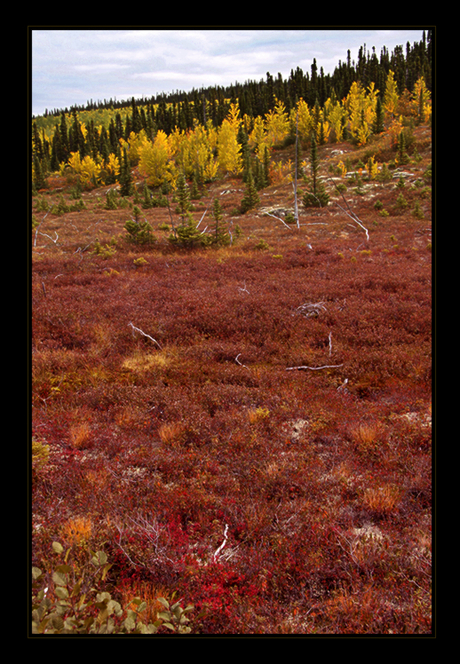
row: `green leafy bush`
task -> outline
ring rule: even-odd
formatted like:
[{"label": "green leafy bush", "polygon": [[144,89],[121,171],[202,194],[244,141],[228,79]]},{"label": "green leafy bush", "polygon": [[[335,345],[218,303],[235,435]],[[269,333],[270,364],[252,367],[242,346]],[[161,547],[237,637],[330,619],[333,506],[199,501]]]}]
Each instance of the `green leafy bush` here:
[{"label": "green leafy bush", "polygon": [[194,608],[192,604],[184,608],[177,602],[171,605],[165,598],[157,598],[164,608],[153,623],[146,624],[141,620],[140,615],[147,605],[139,598],[132,599],[124,609],[107,591],[94,586],[103,584],[112,565],[108,561],[106,553],[102,551],[92,553],[89,562],[79,574],[76,565],[72,565],[69,560],[72,549],[65,551],[60,543],[54,541],[52,545],[54,553],[63,558],[63,562],[57,565],[52,573],[52,581],[48,587],[48,575],[37,567],[32,567],[32,634],[68,634],[75,633],[98,634],[155,634],[163,627],[178,633],[189,633],[192,629],[186,624],[190,621],[187,615]]}]

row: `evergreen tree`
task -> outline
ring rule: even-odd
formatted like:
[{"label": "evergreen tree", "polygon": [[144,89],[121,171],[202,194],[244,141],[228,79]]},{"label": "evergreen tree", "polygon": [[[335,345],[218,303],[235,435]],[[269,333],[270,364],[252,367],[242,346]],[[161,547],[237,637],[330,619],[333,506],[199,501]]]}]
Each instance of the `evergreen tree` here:
[{"label": "evergreen tree", "polygon": [[263,161],[264,181],[264,187],[268,187],[270,184],[270,159],[269,150],[267,146],[265,146],[264,151]]},{"label": "evergreen tree", "polygon": [[119,179],[120,185],[120,194],[123,196],[130,196],[132,192],[132,178],[131,171],[128,159],[127,154],[126,148],[123,148],[123,156],[121,162],[120,175]]},{"label": "evergreen tree", "polygon": [[151,193],[147,185],[146,181],[144,181],[143,193],[142,206],[144,209],[148,209],[154,207],[154,202],[153,202]]},{"label": "evergreen tree", "polygon": [[402,130],[399,135],[397,144],[398,164],[404,164],[408,163],[409,159],[406,151],[406,147],[405,134]]},{"label": "evergreen tree", "polygon": [[70,155],[69,142],[67,128],[65,112],[61,112],[61,120],[59,129],[60,135],[60,153],[61,151],[59,162],[66,162]]},{"label": "evergreen tree", "polygon": [[376,112],[375,119],[373,127],[373,133],[376,134],[382,133],[384,130],[384,113],[380,95],[378,95],[376,105]]},{"label": "evergreen tree", "polygon": [[216,222],[215,229],[212,239],[213,244],[220,246],[226,246],[231,243],[231,239],[228,230],[227,226],[222,223],[223,217],[223,210],[217,197],[214,201],[212,214]]},{"label": "evergreen tree", "polygon": [[137,108],[136,103],[134,98],[133,96],[131,103],[132,108],[132,112],[131,127],[133,132],[138,133],[142,128],[142,124],[141,117]]},{"label": "evergreen tree", "polygon": [[184,223],[188,215],[190,208],[190,193],[188,185],[184,174],[180,173],[177,179],[177,188],[176,195],[178,202],[176,211],[182,218],[182,223]]},{"label": "evergreen tree", "polygon": [[252,171],[250,171],[246,187],[245,194],[242,200],[240,207],[240,212],[243,214],[250,210],[255,208],[259,205],[260,201],[254,181]]},{"label": "evergreen tree", "polygon": [[264,170],[263,165],[256,156],[254,163],[255,167],[254,182],[256,189],[259,190],[263,189],[265,185],[265,181]]},{"label": "evergreen tree", "polygon": [[322,207],[327,205],[329,201],[329,197],[322,183],[319,179],[319,161],[315,133],[312,131],[311,138],[310,161],[311,178],[310,180],[311,190],[304,195],[303,200],[304,207]]},{"label": "evergreen tree", "polygon": [[52,171],[57,171],[61,162],[64,161],[64,157],[63,152],[61,141],[61,134],[57,125],[53,136],[51,152],[51,161],[50,166]]},{"label": "evergreen tree", "polygon": [[74,106],[72,109],[72,114],[73,122],[69,130],[69,146],[70,152],[79,152],[82,160],[86,153],[85,148],[85,140],[78,117],[76,108]]},{"label": "evergreen tree", "polygon": [[140,211],[137,207],[134,207],[133,211],[136,218],[127,220],[124,227],[127,232],[129,241],[138,245],[146,245],[153,244],[157,241],[153,234],[151,226],[144,218],[143,222],[139,219]]},{"label": "evergreen tree", "polygon": [[36,190],[38,190],[46,187],[46,179],[45,175],[44,170],[40,161],[37,155],[34,155],[33,160],[33,185]]}]

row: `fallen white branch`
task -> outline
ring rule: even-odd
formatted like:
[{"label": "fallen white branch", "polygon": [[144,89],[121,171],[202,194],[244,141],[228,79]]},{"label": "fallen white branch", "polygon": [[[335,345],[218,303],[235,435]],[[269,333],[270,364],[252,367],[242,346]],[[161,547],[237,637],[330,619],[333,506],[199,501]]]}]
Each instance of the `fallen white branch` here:
[{"label": "fallen white branch", "polygon": [[323,301],[315,303],[305,303],[297,307],[297,311],[306,317],[317,316],[322,312],[328,311],[325,306]]},{"label": "fallen white branch", "polygon": [[153,337],[148,334],[147,334],[140,329],[136,327],[130,322],[128,325],[131,326],[132,330],[133,336],[135,331],[139,333],[143,336],[149,339],[153,342],[161,349],[163,349],[162,348],[158,341],[156,341]]},{"label": "fallen white branch", "polygon": [[225,524],[224,535],[224,539],[222,543],[213,554],[213,560],[215,563],[220,553],[226,545],[227,541],[228,528],[228,524]]},{"label": "fallen white branch", "polygon": [[266,211],[267,216],[269,216],[276,219],[284,224],[284,226],[290,230],[292,230],[292,228],[282,219],[281,218],[267,212]]},{"label": "fallen white branch", "polygon": [[[205,210],[200,220],[196,226],[196,228],[197,230],[203,220],[209,208],[209,205]],[[203,232],[205,232],[204,230]]]},{"label": "fallen white branch", "polygon": [[348,378],[345,378],[345,379],[341,385],[337,387],[337,391],[339,392],[340,391],[348,392],[347,388],[346,387],[349,381],[348,382]]},{"label": "fallen white branch", "polygon": [[241,353],[239,353],[235,359],[235,362],[239,365],[247,369],[249,369],[250,368],[240,362],[238,358],[240,357]]},{"label": "fallen white branch", "polygon": [[329,179],[334,185],[337,190],[340,194],[345,204],[349,211],[346,210],[340,205],[336,202],[336,204],[342,211],[365,231],[367,241],[369,241],[369,233],[367,229],[362,222],[358,217],[351,209],[343,194],[332,179],[330,177]]},{"label": "fallen white branch", "polygon": [[286,368],[286,370],[320,370],[324,369],[337,368],[343,366],[343,362],[342,364],[334,365],[325,365],[317,367],[313,367],[304,365],[291,367]]},{"label": "fallen white branch", "polygon": [[353,211],[348,212],[341,206],[337,203],[336,203],[339,208],[357,224],[365,231],[367,241],[369,241],[369,233],[367,229],[362,223]]},{"label": "fallen white branch", "polygon": [[54,244],[56,244],[59,236],[58,235],[56,231],[55,232],[56,238],[54,239],[50,236],[49,235],[42,232],[40,232],[40,234],[46,237],[51,240]]},{"label": "fallen white branch", "polygon": [[34,248],[36,245],[37,237],[39,229],[44,222],[48,214],[48,211],[44,216],[42,220],[38,226],[35,233],[34,244]]}]

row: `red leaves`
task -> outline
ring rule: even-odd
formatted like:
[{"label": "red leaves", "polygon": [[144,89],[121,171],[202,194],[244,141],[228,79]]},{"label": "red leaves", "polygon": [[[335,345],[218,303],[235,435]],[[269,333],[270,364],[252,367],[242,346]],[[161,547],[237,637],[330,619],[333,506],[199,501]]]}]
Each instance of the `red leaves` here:
[{"label": "red leaves", "polygon": [[[245,216],[243,233],[267,240],[274,251],[252,252],[250,243],[223,250],[180,254],[151,251],[142,270],[133,268],[134,255],[121,246],[108,262],[83,252],[59,254],[54,244],[33,266],[33,430],[50,445],[49,462],[33,481],[34,521],[42,526],[34,538],[34,557],[44,557],[48,533],[58,534],[62,522],[73,516],[89,516],[94,526],[94,538],[108,543],[115,561],[110,577],[114,587],[153,579],[206,611],[200,630],[211,633],[256,633],[263,628],[276,633],[287,620],[295,619],[294,630],[329,632],[429,629],[429,607],[418,599],[428,592],[427,561],[406,534],[416,521],[420,541],[428,538],[431,494],[430,429],[426,415],[430,394],[430,266],[416,232],[420,221],[388,218],[372,226],[370,254],[355,250],[362,238],[329,212],[318,211],[321,220],[291,235],[261,217]],[[353,550],[353,530],[376,520],[386,539],[380,549],[372,543]],[[85,444],[78,453],[69,446],[74,423],[90,423]],[[90,222],[75,218],[69,227],[58,227],[60,239],[67,231],[82,241]],[[285,372],[286,366],[335,366],[321,371]],[[110,221],[97,227],[113,234],[114,223],[124,224],[119,210]],[[161,348],[129,329],[129,322],[160,342]],[[226,531],[227,537],[220,562],[213,561]],[[372,204],[366,201],[362,210],[372,216]],[[393,619],[385,607],[399,606]],[[395,504],[392,489],[399,487]]]}]

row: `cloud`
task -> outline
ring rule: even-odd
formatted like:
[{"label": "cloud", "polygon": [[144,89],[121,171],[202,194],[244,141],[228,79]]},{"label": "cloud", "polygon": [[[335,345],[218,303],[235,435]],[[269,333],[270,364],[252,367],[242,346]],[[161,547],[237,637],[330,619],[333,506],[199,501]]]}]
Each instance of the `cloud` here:
[{"label": "cloud", "polygon": [[345,61],[350,48],[352,59],[356,59],[359,47],[365,43],[369,51],[375,45],[378,56],[384,44],[391,51],[395,45],[422,39],[422,30],[371,30],[193,29],[93,29],[50,30],[32,29],[32,112],[37,115],[48,109],[70,107],[75,104],[84,105],[90,99],[125,99],[144,95],[148,97],[177,90],[187,91],[215,85],[222,86],[265,78],[267,71],[276,77],[279,71],[286,79],[298,66],[309,72],[314,57],[327,74],[332,72],[340,60]]},{"label": "cloud", "polygon": [[86,72],[93,73],[100,73],[116,71],[125,70],[130,68],[129,65],[118,64],[112,63],[97,63],[93,64],[74,65],[73,68],[76,71]]}]

